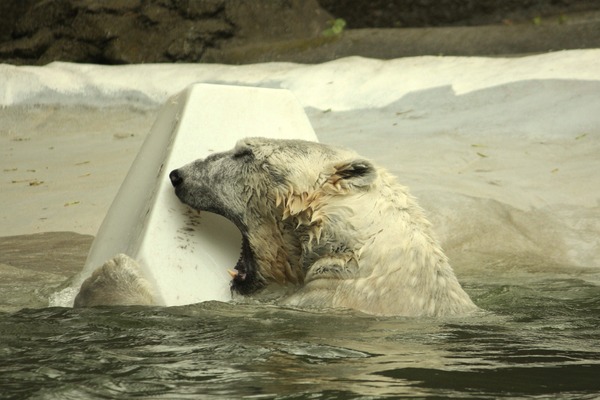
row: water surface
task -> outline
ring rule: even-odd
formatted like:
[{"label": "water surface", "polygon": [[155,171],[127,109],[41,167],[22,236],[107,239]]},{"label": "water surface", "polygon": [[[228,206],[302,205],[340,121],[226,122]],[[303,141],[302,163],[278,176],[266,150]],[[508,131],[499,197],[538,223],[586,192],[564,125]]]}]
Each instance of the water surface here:
[{"label": "water surface", "polygon": [[0,397],[5,399],[160,398],[279,398],[290,399],[411,397],[449,397],[474,398],[523,397],[597,398],[600,391],[600,288],[592,282],[597,274],[548,275],[465,284],[476,303],[489,312],[469,317],[440,319],[375,317],[348,311],[313,311],[289,309],[263,304],[230,304],[214,302],[171,308],[128,307],[80,309],[60,308],[24,309],[17,312],[0,314]]}]

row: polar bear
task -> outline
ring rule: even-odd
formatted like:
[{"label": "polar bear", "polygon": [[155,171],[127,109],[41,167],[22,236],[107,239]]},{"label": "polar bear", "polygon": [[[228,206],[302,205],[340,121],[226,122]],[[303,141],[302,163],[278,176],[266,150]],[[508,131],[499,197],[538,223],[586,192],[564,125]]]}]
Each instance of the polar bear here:
[{"label": "polar bear", "polygon": [[478,309],[459,283],[432,231],[423,211],[405,187],[400,185],[388,172],[349,150],[307,141],[246,138],[238,142],[232,150],[214,154],[172,171],[169,176],[178,198],[193,209],[220,214],[233,222],[240,230],[243,238],[240,258],[232,272],[231,291],[244,295],[252,294],[272,283],[294,287],[294,291],[280,301],[284,304],[301,307],[348,308],[379,315],[426,316],[464,315]]}]

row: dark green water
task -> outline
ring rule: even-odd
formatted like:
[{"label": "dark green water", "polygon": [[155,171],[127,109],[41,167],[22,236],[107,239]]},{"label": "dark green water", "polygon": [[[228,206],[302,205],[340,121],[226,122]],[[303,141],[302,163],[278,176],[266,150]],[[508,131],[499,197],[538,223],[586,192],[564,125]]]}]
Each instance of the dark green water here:
[{"label": "dark green water", "polygon": [[26,309],[11,314],[0,314],[0,399],[162,398],[167,399],[219,398],[259,398],[309,399],[405,397],[516,398],[597,398],[600,394],[600,286],[575,277],[541,279],[537,278],[503,284],[465,285],[476,302],[490,312],[458,319],[379,318],[351,312],[312,312],[262,305],[210,303],[174,308],[146,308],[136,307],[77,309],[62,308]]}]

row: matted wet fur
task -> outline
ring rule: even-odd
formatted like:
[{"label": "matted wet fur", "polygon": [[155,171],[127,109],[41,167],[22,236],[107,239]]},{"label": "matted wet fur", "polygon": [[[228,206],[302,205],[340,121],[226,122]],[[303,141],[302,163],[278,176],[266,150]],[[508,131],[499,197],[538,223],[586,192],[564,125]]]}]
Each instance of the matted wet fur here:
[{"label": "matted wet fur", "polygon": [[400,185],[388,172],[349,150],[306,141],[248,138],[239,141],[234,149],[198,160],[171,172],[170,177],[177,195],[182,202],[197,210],[214,212],[228,218],[240,229],[243,238],[242,251],[232,279],[232,290],[243,295],[249,295],[271,284],[294,286],[297,290],[280,301],[285,304],[304,307],[343,307],[381,315],[432,316],[465,314],[477,309],[458,282],[442,250],[434,237],[424,213],[405,187]]}]

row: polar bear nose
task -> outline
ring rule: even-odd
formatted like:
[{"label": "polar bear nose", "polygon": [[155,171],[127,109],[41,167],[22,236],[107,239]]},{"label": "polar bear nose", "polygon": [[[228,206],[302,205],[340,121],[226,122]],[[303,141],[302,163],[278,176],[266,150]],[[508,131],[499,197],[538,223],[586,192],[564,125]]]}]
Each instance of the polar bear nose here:
[{"label": "polar bear nose", "polygon": [[169,175],[170,180],[173,186],[176,187],[180,185],[183,181],[183,179],[177,169],[171,171]]}]

